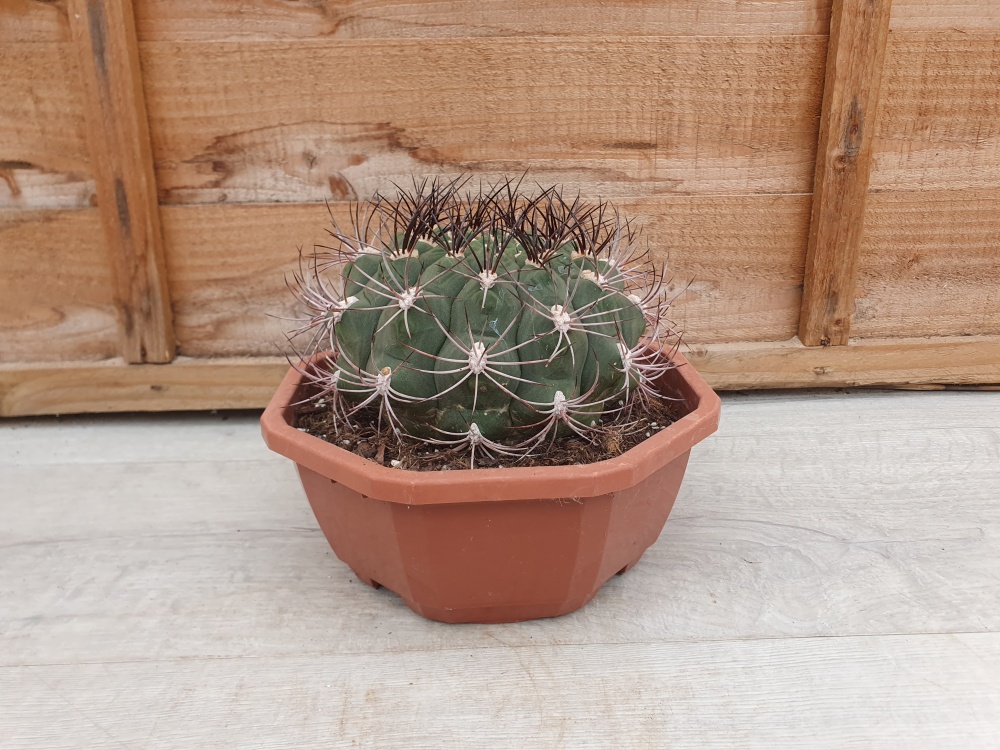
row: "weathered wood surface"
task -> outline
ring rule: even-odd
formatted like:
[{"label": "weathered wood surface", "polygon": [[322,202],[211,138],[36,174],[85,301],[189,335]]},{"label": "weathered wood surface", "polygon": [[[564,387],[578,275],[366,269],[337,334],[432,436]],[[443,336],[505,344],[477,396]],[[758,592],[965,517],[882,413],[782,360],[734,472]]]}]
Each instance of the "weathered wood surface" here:
[{"label": "weathered wood surface", "polygon": [[13,697],[0,725],[9,728],[9,750],[164,748],[183,746],[242,748],[261,745],[280,750],[398,747],[427,750],[456,745],[503,750],[609,747],[636,750],[677,746],[745,750],[791,747],[812,750],[858,747],[992,750],[1000,716],[995,697],[1000,661],[1000,636],[991,634],[929,635],[684,644],[570,645],[523,650],[484,635],[477,648],[411,653],[326,654],[308,657],[213,659],[24,667],[0,669],[0,689]]},{"label": "weathered wood surface", "polygon": [[[207,358],[180,357],[168,366],[126,365],[117,360],[99,363],[71,362],[0,365],[0,417],[91,412],[198,410],[222,408],[260,408],[266,404],[289,366],[281,357]],[[685,353],[713,387],[725,390],[885,385],[1000,384],[1000,341],[995,337],[928,338],[924,339],[865,339],[846,347],[803,347],[798,341],[699,345]]]},{"label": "weathered wood surface", "polygon": [[473,172],[485,175],[530,173],[532,178],[606,196],[642,196],[669,193],[810,193],[826,39],[820,36],[605,38],[599,46],[583,38],[470,39],[460,45],[444,40],[141,43],[160,198],[165,203],[314,201],[363,197],[395,180],[407,182],[412,174]]},{"label": "weathered wood surface", "polygon": [[550,36],[665,35],[736,36],[761,35],[822,34],[827,33],[831,0],[650,0],[610,3],[599,0],[553,0],[543,3],[496,0],[451,0],[429,3],[418,0],[328,0],[295,4],[271,0],[237,4],[223,0],[144,0],[137,5],[137,26],[142,41],[207,41],[306,38],[322,37],[331,39],[497,37],[545,34]]},{"label": "weathered wood surface", "polygon": [[13,42],[49,42],[56,41],[69,42],[70,38],[67,16],[66,0],[0,0],[0,44],[7,44]]},{"label": "weathered wood surface", "polygon": [[82,73],[89,148],[111,271],[112,297],[119,316],[121,356],[130,363],[169,362],[175,354],[170,295],[167,283],[156,190],[131,0],[69,0],[70,26]]},{"label": "weathered wood surface", "polygon": [[804,274],[802,304],[798,336],[808,346],[846,345],[850,332],[857,265],[863,230],[872,154],[872,147],[892,0],[837,0],[833,9],[813,192],[812,211]]},{"label": "weathered wood surface", "polygon": [[1000,393],[727,395],[719,433],[695,449],[680,498],[662,536],[633,571],[610,582],[586,609],[562,618],[515,625],[454,627],[421,620],[390,593],[364,587],[334,558],[313,519],[290,464],[263,448],[255,415],[130,417],[0,422],[0,508],[6,521],[0,532],[0,688],[7,697],[0,721],[6,748],[224,746],[229,747],[473,746],[488,735],[490,747],[782,747],[991,748],[1000,726],[1000,504]]},{"label": "weathered wood surface", "polygon": [[898,33],[890,35],[883,77],[883,88],[874,145],[875,156],[871,179],[872,189],[914,190],[981,188],[996,190],[1000,185],[1000,33]]},{"label": "weathered wood surface", "polygon": [[[159,196],[168,203],[297,202],[358,197],[415,173],[520,172],[618,200],[643,217],[655,251],[670,260],[679,297],[673,313],[714,384],[734,387],[897,382],[914,385],[993,382],[993,339],[917,338],[1000,335],[996,191],[1000,184],[1000,6],[990,0],[894,0],[854,304],[845,303],[852,319],[851,341],[867,348],[835,360],[786,342],[795,332],[832,0],[676,0],[605,5],[594,0],[555,0],[551,3],[360,1],[329,2],[145,0],[135,7],[141,60],[153,118]],[[95,361],[115,356],[97,242],[87,210],[50,217],[33,209],[90,209],[97,204],[79,69],[70,34],[69,1],[0,0],[0,238],[0,358],[8,404],[37,404],[47,384],[61,390]],[[294,262],[294,247],[321,239],[322,209],[314,205],[166,206],[162,214],[181,352],[206,357],[253,355],[253,359],[218,371],[256,373],[224,403],[252,403],[280,368],[259,357],[273,354],[287,325],[265,314],[293,314],[280,277]],[[159,379],[137,372],[124,403],[211,405],[177,372]],[[100,368],[96,382],[59,408],[112,408],[104,389],[120,377]],[[142,390],[176,378],[183,384],[166,399]],[[951,358],[935,377],[926,356]],[[54,376],[45,363],[61,359],[71,364]],[[486,100],[467,93],[492,88]],[[426,90],[438,92],[428,108]]]},{"label": "weathered wood surface", "polygon": [[96,208],[76,211],[0,211],[0,363],[21,362],[49,362],[63,360],[98,360],[116,356],[118,335],[103,234]]},{"label": "weathered wood surface", "polygon": [[119,359],[93,363],[65,362],[0,365],[0,417],[31,414],[64,414],[86,412],[197,410],[261,407],[267,403],[288,367],[286,360],[280,357],[260,358],[178,358],[168,365],[148,365],[127,364]]},{"label": "weathered wood surface", "polygon": [[798,388],[951,383],[955,384],[1000,383],[1000,337],[953,337],[858,339],[843,347],[806,347],[797,340],[788,342],[693,345],[685,355],[716,389]]},{"label": "weathered wood surface", "polygon": [[995,32],[1000,31],[1000,5],[994,0],[893,0],[893,10],[891,25],[892,31],[940,31]]},{"label": "weathered wood surface", "polygon": [[[87,147],[84,105],[77,62],[72,44],[60,42],[9,42],[0,37],[0,189],[0,208],[77,208],[90,206],[95,193]],[[4,16],[0,15],[0,27],[4,24]]]},{"label": "weathered wood surface", "polygon": [[1000,195],[996,189],[956,189],[952,190],[874,192],[869,198],[865,232],[860,260],[852,330],[856,337],[929,336],[956,336],[976,334],[1000,334]]},{"label": "weathered wood surface", "polygon": [[[287,205],[275,206],[163,206],[162,214],[179,351],[184,356],[233,356],[254,355],[275,356],[288,349],[284,333],[298,326],[292,319],[302,314],[284,280],[297,268],[299,247],[308,254],[315,244],[330,240],[325,230],[330,224],[327,208],[323,204]],[[336,205],[336,214],[341,222],[348,217],[343,205]]]},{"label": "weathered wood surface", "polygon": [[[669,292],[678,295],[671,315],[680,328],[700,342],[789,339],[795,333],[799,304],[801,271],[809,208],[809,196],[677,196],[617,201],[623,210],[642,222],[655,259],[668,265],[673,280]],[[294,317],[299,314],[283,279],[297,265],[297,245],[307,250],[329,239],[324,231],[330,220],[323,204],[252,206],[164,206],[163,220],[180,353],[191,356],[273,355],[283,350],[284,332],[296,326],[275,316]],[[347,204],[332,204],[337,220],[347,222]]]}]

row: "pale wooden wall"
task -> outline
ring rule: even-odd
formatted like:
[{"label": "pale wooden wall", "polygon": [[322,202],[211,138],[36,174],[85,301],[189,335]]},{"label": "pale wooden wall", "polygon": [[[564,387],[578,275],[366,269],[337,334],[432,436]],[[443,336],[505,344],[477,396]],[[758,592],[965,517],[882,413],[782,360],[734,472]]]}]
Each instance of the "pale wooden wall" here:
[{"label": "pale wooden wall", "polygon": [[669,264],[680,295],[673,311],[700,369],[720,388],[884,383],[997,383],[1000,375],[1000,8],[990,0],[825,0],[646,0],[613,4],[591,0],[534,2],[387,0],[296,3],[274,0],[0,0],[0,414],[260,405],[284,367],[277,353],[284,323],[267,315],[292,312],[283,280],[299,246],[322,238],[328,200],[341,212],[351,200],[414,174],[521,174],[613,199],[644,223],[655,250]]}]

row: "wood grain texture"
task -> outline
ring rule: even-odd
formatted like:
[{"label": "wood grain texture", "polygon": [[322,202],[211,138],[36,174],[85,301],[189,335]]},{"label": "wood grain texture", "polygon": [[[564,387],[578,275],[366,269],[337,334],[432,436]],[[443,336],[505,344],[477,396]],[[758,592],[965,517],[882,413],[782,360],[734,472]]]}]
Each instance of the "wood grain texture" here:
[{"label": "wood grain texture", "polygon": [[279,750],[397,747],[427,750],[456,745],[478,749],[611,747],[632,750],[666,747],[710,747],[722,750],[767,750],[778,747],[824,750],[855,747],[992,750],[1000,714],[994,694],[1000,659],[1000,636],[990,633],[938,636],[881,637],[695,644],[567,645],[524,651],[484,636],[480,648],[427,654],[372,653],[348,658],[338,656],[73,665],[0,669],[0,686],[13,700],[1,723],[11,735],[10,750],[75,746],[95,749],[265,746]]},{"label": "wood grain texture", "polygon": [[696,448],[681,495],[661,537],[632,572],[610,582],[587,608],[562,618],[498,626],[448,627],[413,616],[392,594],[364,587],[334,558],[313,519],[290,464],[263,447],[255,414],[0,422],[0,476],[12,491],[1,494],[0,563],[0,691],[7,697],[0,721],[5,748],[106,747],[531,747],[910,748],[991,748],[1000,722],[1000,567],[1000,505],[1000,394],[934,393],[775,394],[725,396],[720,432]]},{"label": "wood grain texture", "polygon": [[692,346],[686,356],[716,389],[794,388],[953,383],[959,384],[1000,383],[1000,337],[964,337],[859,339],[844,347],[805,347],[797,340],[786,342]]},{"label": "wood grain texture", "polygon": [[11,208],[78,208],[90,206],[94,195],[94,186],[87,148],[84,106],[75,54],[70,44],[61,42],[16,42],[4,40],[0,34],[0,193],[0,210]]},{"label": "wood grain texture", "polygon": [[0,43],[5,44],[16,42],[69,42],[70,38],[67,16],[66,0],[0,0]]},{"label": "wood grain texture", "polygon": [[822,36],[605,38],[600,41],[548,37],[462,40],[323,41],[220,43],[145,43],[141,45],[161,202],[287,202],[362,197],[416,174],[472,172],[489,176],[529,172],[534,179],[609,197],[677,193],[810,193],[825,44]]},{"label": "wood grain texture", "polygon": [[1000,185],[1000,34],[932,33],[900,33],[891,34],[885,65],[883,92],[875,138],[875,158],[871,181],[873,189],[957,189],[977,187],[996,190]]},{"label": "wood grain texture", "polygon": [[[186,356],[238,356],[253,355],[276,356],[287,350],[285,332],[297,326],[291,321],[301,313],[284,280],[297,268],[297,247],[311,253],[314,244],[328,240],[329,213],[323,204],[267,206],[164,206],[162,214],[179,353]],[[336,205],[340,220],[346,220],[345,204]]]},{"label": "wood grain texture", "polygon": [[[489,628],[498,638],[517,647],[581,643],[616,643],[997,630],[1000,626],[996,488],[1000,478],[1000,394],[886,394],[816,397],[811,394],[767,396],[759,407],[756,397],[728,396],[724,407],[731,426],[698,448],[665,534],[630,576],[612,581],[592,606],[561,620]],[[96,661],[430,650],[476,647],[483,629],[426,628],[408,634],[404,607],[393,595],[364,589],[332,556],[301,494],[292,465],[263,447],[254,416],[206,417],[163,416],[148,422],[122,417],[103,424],[78,418],[61,434],[57,425],[44,428],[45,442],[32,443],[32,423],[7,423],[0,432],[1,468],[11,488],[28,486],[47,501],[13,517],[5,530],[6,602],[18,597],[25,616],[46,612],[46,620],[12,632],[2,663],[9,665]],[[278,638],[284,613],[298,608],[297,638]],[[257,611],[258,631],[238,635],[241,612]],[[850,462],[851,472],[839,478],[825,457],[832,452]],[[128,592],[155,592],[137,612]],[[72,634],[89,621],[91,639],[75,644]],[[330,620],[339,599],[351,618]],[[122,596],[106,597],[116,575]],[[305,587],[317,600],[294,602]],[[123,555],[104,556],[104,547],[119,547]],[[63,599],[55,582],[76,595]],[[174,571],[174,578],[160,578],[164,566]],[[22,593],[23,579],[38,581]],[[36,571],[39,554],[50,562]],[[810,426],[819,423],[831,426],[819,433]],[[274,588],[273,601],[258,597]],[[72,607],[76,620],[60,617]]]},{"label": "wood grain texture", "polygon": [[[194,455],[200,461],[268,462],[288,466],[287,460],[267,449],[254,423],[260,414],[259,409],[218,413],[143,413],[10,418],[0,423],[0,467],[46,467],[82,464],[172,464],[190,461]],[[888,439],[891,446],[899,446],[897,439],[887,435],[886,423],[903,432],[936,435],[938,430],[956,434],[965,428],[975,433],[998,430],[996,396],[961,391],[914,394],[885,389],[835,389],[736,391],[721,393],[725,414],[723,425],[711,441],[786,436],[793,447],[796,438],[787,435],[789,422],[800,425],[803,408],[808,411],[809,423],[826,425],[828,429],[813,434],[816,441],[821,434],[839,434],[872,422],[865,414],[878,414],[878,422],[871,425],[869,438]],[[955,438],[954,454],[957,458],[968,440]],[[712,441],[701,444],[697,452],[712,456]],[[267,507],[286,512],[282,501]],[[909,454],[915,461],[921,442]],[[762,421],[759,409],[767,409],[768,418]],[[692,466],[691,482],[701,457]],[[148,449],[153,443],[158,447],[154,453]],[[933,410],[933,418],[928,420],[928,410]],[[867,459],[858,454],[859,464]]]},{"label": "wood grain texture", "polygon": [[858,256],[863,230],[874,131],[892,0],[837,0],[833,8],[813,194],[812,213],[805,266],[803,296],[798,336],[808,346],[846,345],[849,336]]},{"label": "wood grain texture", "polygon": [[891,27],[892,31],[1000,31],[1000,6],[993,0],[894,0]]},{"label": "wood grain texture", "polygon": [[996,189],[956,189],[952,190],[875,192],[869,197],[865,233],[860,260],[852,332],[857,337],[1000,334],[1000,198]]},{"label": "wood grain texture", "polygon": [[90,748],[205,746],[239,748],[261,743],[278,750],[380,746],[430,750],[455,744],[473,748],[615,747],[630,750],[674,746],[748,750],[787,747],[808,749],[857,747],[992,748],[998,717],[995,695],[1000,637],[989,634],[699,644],[566,645],[525,652],[485,638],[481,648],[428,654],[367,654],[359,656],[74,665],[2,670],[0,680],[14,700],[4,724],[13,732],[12,750],[56,747],[68,735]]},{"label": "wood grain texture", "polygon": [[115,356],[117,348],[117,328],[110,288],[111,283],[100,220],[96,208],[77,211],[0,211],[0,363],[19,362],[48,362],[62,360],[99,360]]},{"label": "wood grain texture", "polygon": [[[593,604],[567,618],[487,629],[510,646],[712,641],[1000,630],[999,510],[994,500],[1000,480],[1000,394],[891,393],[816,399],[808,393],[767,399],[765,408],[746,396],[728,396],[724,408],[733,412],[732,426],[696,449],[680,497],[661,538],[629,576],[610,581]],[[334,556],[317,528],[290,462],[265,451],[254,416],[180,418],[171,414],[146,423],[125,417],[101,423],[73,418],[65,433],[46,426],[44,444],[28,422],[15,422],[0,432],[0,467],[9,488],[28,487],[45,502],[13,515],[3,534],[4,600],[19,604],[6,629],[2,665],[346,654],[475,649],[487,628],[423,628],[391,592],[366,590]],[[850,462],[851,471],[838,479],[828,454]],[[254,632],[238,630],[247,612],[255,614]]]},{"label": "wood grain texture", "polygon": [[90,152],[112,272],[113,297],[119,318],[122,356],[127,362],[168,362],[176,355],[153,169],[131,0],[69,0],[70,25],[82,72]]},{"label": "wood grain texture", "polygon": [[[699,342],[787,339],[794,335],[799,306],[801,272],[809,208],[809,196],[681,196],[619,200],[618,206],[642,223],[655,258],[671,269],[670,293],[679,295],[673,307],[673,320]],[[330,222],[325,205],[283,205],[165,206],[162,213],[179,350],[189,356],[274,355],[284,350],[284,332],[294,327],[286,319],[300,314],[283,280],[297,265],[297,245],[311,251],[313,244],[328,239],[324,231]],[[340,221],[348,221],[348,204],[331,204]]]},{"label": "wood grain texture", "polygon": [[0,365],[0,417],[34,414],[65,414],[87,412],[195,410],[260,407],[266,404],[287,368],[287,363],[282,357],[247,359],[198,359],[178,358],[168,365],[146,365],[126,364],[120,359],[94,363],[59,362],[52,364],[37,363]]},{"label": "wood grain texture", "polygon": [[541,34],[597,37],[609,35],[753,35],[826,34],[831,0],[645,0],[609,3],[592,0],[550,0],[544,3],[496,0],[448,0],[430,3],[419,0],[324,0],[308,3],[262,0],[237,4],[223,0],[145,0],[137,5],[137,28],[142,41],[204,41],[281,39],[318,37],[338,39],[503,37]]},{"label": "wood grain texture", "polygon": [[801,286],[811,200],[809,195],[777,195],[769,196],[686,196],[617,201],[624,211],[641,221],[654,260],[668,270],[667,292],[674,298],[669,315],[687,340],[707,344],[731,341],[770,341],[790,339],[796,331],[801,301]]},{"label": "wood grain texture", "polygon": [[[280,357],[206,358],[179,357],[168,366],[126,365],[119,360],[100,363],[77,362],[0,364],[0,417],[95,412],[152,411],[263,408],[289,366]],[[805,347],[796,341],[689,346],[686,355],[714,388],[723,389],[821,388],[874,385],[1000,384],[1000,340],[996,337],[927,338],[923,339],[863,339],[847,347]]]}]

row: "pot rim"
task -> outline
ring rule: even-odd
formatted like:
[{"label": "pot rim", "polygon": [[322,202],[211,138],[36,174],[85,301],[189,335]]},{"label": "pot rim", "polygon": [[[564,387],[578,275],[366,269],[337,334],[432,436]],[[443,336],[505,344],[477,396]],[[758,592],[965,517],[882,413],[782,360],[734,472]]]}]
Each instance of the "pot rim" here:
[{"label": "pot rim", "polygon": [[425,472],[386,467],[291,426],[296,409],[293,403],[303,375],[291,367],[261,416],[262,435],[269,448],[305,467],[368,497],[406,505],[439,505],[508,500],[544,500],[560,498],[580,499],[613,493],[634,485],[688,451],[694,445],[717,430],[721,405],[719,397],[680,353],[663,346],[660,356],[669,357],[676,364],[663,377],[684,399],[690,411],[677,421],[619,456],[588,464],[532,467],[488,468]]}]

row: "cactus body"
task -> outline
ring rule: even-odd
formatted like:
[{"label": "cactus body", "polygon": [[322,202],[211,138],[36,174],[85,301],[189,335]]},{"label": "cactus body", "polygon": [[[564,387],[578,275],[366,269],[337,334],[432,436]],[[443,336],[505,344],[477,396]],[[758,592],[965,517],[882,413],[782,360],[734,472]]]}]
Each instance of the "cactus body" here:
[{"label": "cactus body", "polygon": [[[401,439],[416,439],[470,451],[474,463],[476,450],[516,455],[544,448],[546,439],[573,432],[586,437],[599,430],[603,418],[621,413],[649,393],[665,364],[647,353],[644,334],[655,340],[664,335],[662,278],[637,249],[637,233],[605,204],[567,203],[554,188],[533,197],[518,195],[509,182],[462,197],[457,183],[432,182],[392,199],[376,196],[365,211],[357,210],[351,232],[332,231],[340,246],[295,279],[311,313],[301,331],[319,331],[313,349],[333,349],[312,375],[345,415],[376,405]],[[324,280],[323,269],[340,265],[340,280]]]}]

